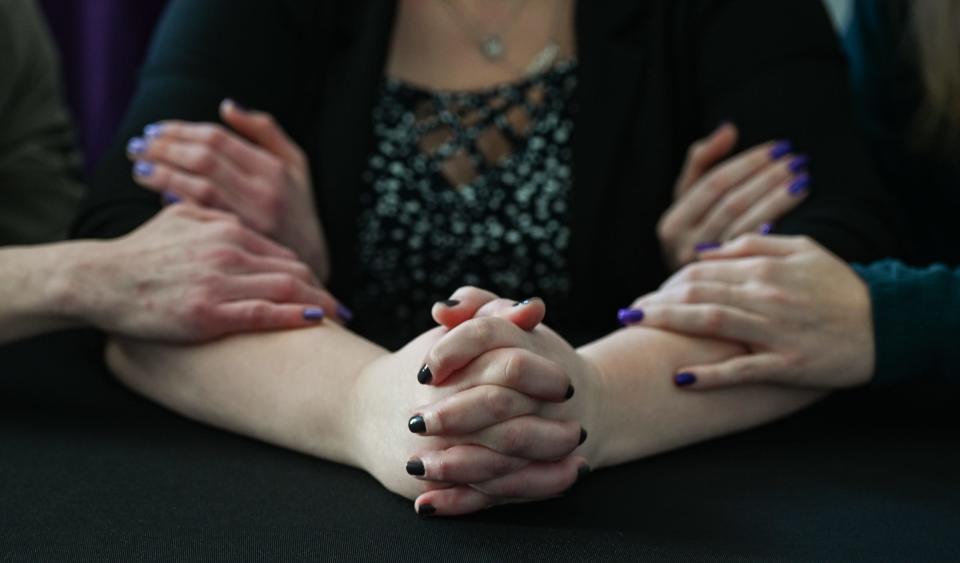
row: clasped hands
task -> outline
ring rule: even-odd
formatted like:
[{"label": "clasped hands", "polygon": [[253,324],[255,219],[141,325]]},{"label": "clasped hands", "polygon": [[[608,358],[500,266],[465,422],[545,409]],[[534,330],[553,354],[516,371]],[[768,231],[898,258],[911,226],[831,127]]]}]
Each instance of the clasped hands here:
[{"label": "clasped hands", "polygon": [[[596,388],[601,378],[598,370],[555,333],[542,324],[546,305],[537,299],[517,303],[469,286],[454,293],[450,300],[436,304],[431,313],[441,326],[423,335],[399,351],[376,360],[355,379],[358,402],[351,415],[353,464],[365,468],[391,491],[413,499],[420,515],[461,515],[505,503],[544,499],[562,495],[590,470],[588,462],[595,450],[586,427],[593,428]],[[423,361],[418,374],[403,372]]]}]

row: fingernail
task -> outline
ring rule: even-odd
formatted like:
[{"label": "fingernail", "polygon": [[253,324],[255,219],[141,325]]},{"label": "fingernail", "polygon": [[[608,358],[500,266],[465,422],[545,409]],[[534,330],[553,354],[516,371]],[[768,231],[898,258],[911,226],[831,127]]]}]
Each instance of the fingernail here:
[{"label": "fingernail", "polygon": [[620,323],[624,325],[627,325],[639,323],[643,321],[645,317],[645,313],[640,309],[635,309],[625,308],[619,310],[617,316]]},{"label": "fingernail", "polygon": [[586,430],[582,428],[581,427],[579,443],[581,445],[586,441],[588,434]]},{"label": "fingernail", "polygon": [[783,140],[774,145],[769,153],[772,160],[778,160],[791,152],[793,148],[791,142],[786,140]]},{"label": "fingernail", "polygon": [[435,507],[429,504],[423,504],[418,507],[418,515],[421,517],[427,517],[431,516],[436,513]]},{"label": "fingernail", "polygon": [[569,400],[574,396],[575,392],[573,385],[569,385],[567,390],[565,394],[565,400]]},{"label": "fingernail", "polygon": [[147,139],[153,139],[159,136],[163,133],[164,127],[159,124],[149,124],[144,129],[144,137]]},{"label": "fingernail", "polygon": [[127,148],[127,153],[136,156],[142,155],[146,151],[148,144],[143,138],[136,137],[131,139],[128,143]]},{"label": "fingernail", "polygon": [[788,168],[792,173],[797,174],[802,172],[806,170],[809,160],[806,155],[798,155],[792,160],[788,166]]},{"label": "fingernail", "polygon": [[164,204],[169,205],[173,205],[181,202],[182,200],[178,196],[171,192],[164,192],[162,197]]},{"label": "fingernail", "polygon": [[152,163],[145,161],[137,161],[134,166],[134,175],[141,177],[148,177],[152,175],[154,171],[155,167]]},{"label": "fingernail", "polygon": [[679,387],[687,387],[693,385],[697,380],[696,374],[686,372],[684,373],[680,373],[674,376],[674,383]]},{"label": "fingernail", "polygon": [[701,253],[712,250],[718,249],[722,246],[720,243],[712,242],[704,242],[696,245],[694,250],[698,253]]},{"label": "fingernail", "polygon": [[513,305],[513,307],[517,307],[529,305],[531,303],[531,299],[525,299],[525,300],[517,302]]},{"label": "fingernail", "polygon": [[431,382],[433,377],[432,373],[429,367],[425,364],[418,373],[417,377],[419,384],[427,384]]},{"label": "fingernail", "polygon": [[578,483],[585,477],[590,473],[591,469],[589,465],[583,464],[578,469],[577,478],[575,483]]},{"label": "fingernail", "polygon": [[803,174],[793,181],[788,188],[788,193],[793,196],[800,196],[808,191],[810,184],[810,176],[806,174]]},{"label": "fingernail", "polygon": [[715,134],[717,132],[721,129],[727,126],[733,125],[733,120],[729,119],[724,119],[719,122],[714,131]]},{"label": "fingernail", "polygon": [[344,321],[348,323],[353,320],[353,315],[352,311],[342,304],[338,304],[337,309],[337,316]]},{"label": "fingernail", "polygon": [[426,432],[426,427],[424,419],[421,415],[416,415],[409,419],[408,423],[408,427],[411,432],[416,434],[420,434]]},{"label": "fingernail", "polygon": [[324,319],[325,313],[323,309],[319,308],[306,308],[303,312],[303,318],[308,321],[318,322]]},{"label": "fingernail", "polygon": [[406,464],[406,470],[409,475],[414,476],[425,476],[425,467],[422,461],[418,459],[411,459]]},{"label": "fingernail", "polygon": [[760,227],[759,232],[762,235],[769,235],[772,231],[774,227],[774,223],[767,223],[763,225]]},{"label": "fingernail", "polygon": [[448,308],[452,308],[457,306],[461,303],[460,302],[459,300],[449,299],[447,300],[439,301],[438,304]]}]

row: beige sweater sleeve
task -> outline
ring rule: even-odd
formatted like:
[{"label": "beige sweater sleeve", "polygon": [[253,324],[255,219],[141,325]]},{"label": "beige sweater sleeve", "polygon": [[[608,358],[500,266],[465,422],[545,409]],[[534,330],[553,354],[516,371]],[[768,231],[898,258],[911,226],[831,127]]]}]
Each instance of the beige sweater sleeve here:
[{"label": "beige sweater sleeve", "polygon": [[62,100],[59,63],[44,20],[35,0],[2,0],[0,4],[0,245],[41,243],[64,238],[83,191],[80,179],[81,162],[69,116]]}]

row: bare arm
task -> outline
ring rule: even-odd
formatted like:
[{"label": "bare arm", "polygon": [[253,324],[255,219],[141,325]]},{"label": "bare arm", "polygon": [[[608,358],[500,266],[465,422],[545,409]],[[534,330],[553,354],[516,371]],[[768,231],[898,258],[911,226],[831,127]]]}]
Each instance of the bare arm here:
[{"label": "bare arm", "polygon": [[592,459],[597,467],[617,464],[761,425],[795,412],[823,397],[826,393],[765,385],[757,385],[693,394],[678,389],[672,382],[672,375],[682,367],[731,357],[742,352],[740,347],[721,342],[689,337],[648,329],[632,328],[618,331],[579,350],[581,354],[593,362],[602,374],[603,413],[598,430],[606,436]]},{"label": "bare arm", "polygon": [[[429,489],[404,473],[403,462],[425,449],[450,445],[445,438],[425,438],[409,433],[405,422],[420,406],[434,403],[456,391],[447,387],[421,386],[414,380],[425,356],[445,332],[441,329],[429,331],[393,355],[334,325],[300,331],[239,337],[199,347],[179,348],[116,340],[109,349],[108,360],[124,384],[172,409],[198,420],[299,451],[366,469],[391,490],[411,498]],[[739,350],[733,346],[644,329],[622,330],[581,350],[582,356],[600,369],[594,380],[577,381],[577,395],[569,402],[556,405],[551,417],[580,421],[590,430],[590,439],[577,450],[595,468],[627,461],[761,424],[795,411],[816,399],[820,394],[768,387],[751,387],[697,395],[680,393],[669,382],[674,369],[692,362],[730,357]]]}]

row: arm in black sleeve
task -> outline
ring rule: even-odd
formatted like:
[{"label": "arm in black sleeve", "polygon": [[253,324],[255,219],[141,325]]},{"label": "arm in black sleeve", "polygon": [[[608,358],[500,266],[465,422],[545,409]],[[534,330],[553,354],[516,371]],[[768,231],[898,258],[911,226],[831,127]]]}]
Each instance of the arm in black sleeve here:
[{"label": "arm in black sleeve", "polygon": [[60,71],[56,53],[38,6],[31,0],[11,0],[0,3],[0,244],[36,244],[61,239],[65,236],[83,192],[80,176],[80,159],[69,117],[61,96]]},{"label": "arm in black sleeve", "polygon": [[167,119],[218,122],[218,107],[223,98],[234,98],[245,105],[273,113],[284,128],[301,144],[307,143],[314,125],[309,114],[316,97],[317,80],[322,72],[318,43],[312,38],[324,36],[319,12],[328,3],[300,0],[173,0],[156,32],[136,93],[113,143],[100,164],[74,230],[77,236],[104,238],[119,236],[135,228],[159,210],[160,201],[156,195],[136,185],[131,176],[131,166],[125,154],[126,141],[141,134],[146,125]]},{"label": "arm in black sleeve", "polygon": [[733,119],[741,129],[741,147],[776,139],[790,139],[796,151],[810,155],[809,171],[812,182],[809,199],[776,226],[781,234],[808,234],[845,259],[865,261],[886,257],[899,250],[890,203],[856,125],[843,54],[822,3],[809,0],[727,0],[700,4],[699,47],[697,74],[703,130],[724,119]]},{"label": "arm in black sleeve", "polygon": [[915,381],[933,381],[960,384],[960,347],[956,344],[960,331],[960,271],[937,265],[924,269],[913,269],[891,259],[866,266],[855,266],[856,271],[868,285],[872,301],[876,354],[875,385],[887,385]]}]

